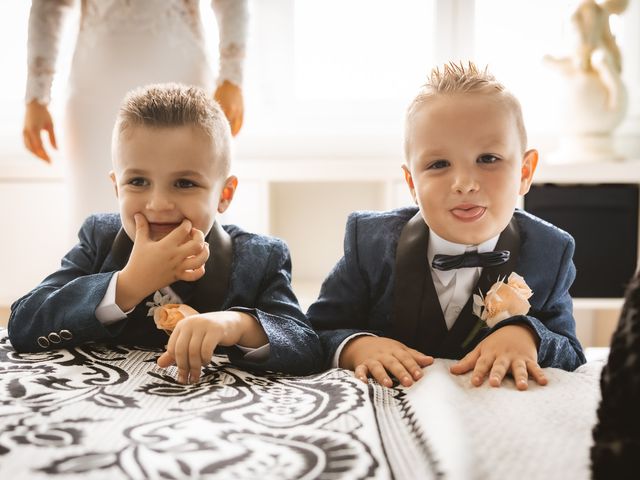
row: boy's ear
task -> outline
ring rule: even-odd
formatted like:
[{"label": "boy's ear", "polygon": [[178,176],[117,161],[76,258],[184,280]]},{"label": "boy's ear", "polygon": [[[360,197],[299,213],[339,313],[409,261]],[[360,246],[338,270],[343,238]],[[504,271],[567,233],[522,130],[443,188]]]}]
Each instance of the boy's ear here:
[{"label": "boy's ear", "polygon": [[524,195],[529,191],[532,181],[535,170],[537,166],[538,160],[538,150],[532,149],[525,152],[523,159],[521,170],[521,180],[519,194]]},{"label": "boy's ear", "polygon": [[112,169],[109,173],[109,177],[110,177],[114,187],[116,197],[117,199],[119,195],[117,183],[115,173]]},{"label": "boy's ear", "polygon": [[417,200],[415,190],[414,184],[411,173],[406,165],[402,165],[403,173],[404,171],[405,180],[407,184],[410,191],[410,193],[415,203],[417,204]]},{"label": "boy's ear", "polygon": [[224,183],[219,200],[217,211],[222,214],[229,206],[233,198],[238,184],[238,178],[232,175],[227,178]]}]

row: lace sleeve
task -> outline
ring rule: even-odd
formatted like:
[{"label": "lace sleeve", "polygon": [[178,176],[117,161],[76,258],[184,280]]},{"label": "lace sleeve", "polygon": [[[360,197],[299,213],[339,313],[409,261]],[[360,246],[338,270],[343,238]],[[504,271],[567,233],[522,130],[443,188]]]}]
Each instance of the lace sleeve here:
[{"label": "lace sleeve", "polygon": [[248,5],[248,0],[212,0],[212,6],[217,19],[219,31],[219,61],[220,69],[218,77],[218,85],[226,80],[241,87],[243,78],[243,68],[248,31],[249,16]]},{"label": "lace sleeve", "polygon": [[27,103],[34,100],[46,106],[50,101],[51,84],[53,79],[64,17],[67,12],[74,4],[74,0],[32,0],[32,4],[29,17],[27,62],[28,66],[26,92],[25,99]]}]

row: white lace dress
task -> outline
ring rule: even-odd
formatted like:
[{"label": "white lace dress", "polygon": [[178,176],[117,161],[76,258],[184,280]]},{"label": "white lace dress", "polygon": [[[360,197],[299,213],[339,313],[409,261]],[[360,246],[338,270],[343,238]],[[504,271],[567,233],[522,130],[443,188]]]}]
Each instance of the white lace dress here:
[{"label": "white lace dress", "polygon": [[[92,213],[118,210],[112,184],[108,177],[111,166],[110,144],[112,128],[119,105],[126,92],[135,87],[147,84],[172,81],[202,86],[213,92],[213,76],[206,55],[198,0],[81,0],[80,24],[67,89],[65,121],[55,123],[68,173],[71,229],[75,233],[86,216]],[[27,101],[35,100],[48,105],[65,13],[77,3],[73,0],[33,0],[29,19]],[[216,84],[226,80],[241,86],[248,22],[248,0],[211,0],[218,23],[220,66]]]}]

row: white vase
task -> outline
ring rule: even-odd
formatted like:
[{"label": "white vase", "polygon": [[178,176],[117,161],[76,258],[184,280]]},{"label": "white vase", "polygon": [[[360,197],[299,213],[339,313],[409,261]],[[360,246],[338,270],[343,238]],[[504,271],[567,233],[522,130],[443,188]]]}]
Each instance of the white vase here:
[{"label": "white vase", "polygon": [[627,110],[627,91],[621,80],[616,81],[614,92],[609,91],[596,71],[583,71],[573,68],[564,68],[558,80],[558,95],[554,110],[559,128],[559,147],[546,158],[549,163],[579,163],[622,160],[623,158],[614,150],[613,131],[623,120]]}]

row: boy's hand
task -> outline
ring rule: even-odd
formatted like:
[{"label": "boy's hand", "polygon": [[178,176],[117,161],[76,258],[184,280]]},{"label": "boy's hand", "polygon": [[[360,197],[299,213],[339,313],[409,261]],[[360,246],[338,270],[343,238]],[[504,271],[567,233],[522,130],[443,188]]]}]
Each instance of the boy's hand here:
[{"label": "boy's hand", "polygon": [[389,338],[365,335],[352,339],[347,343],[340,354],[339,367],[354,370],[356,377],[366,383],[369,373],[381,384],[388,387],[392,387],[392,381],[387,372],[393,374],[403,386],[408,387],[423,376],[421,368],[433,364],[433,358],[406,346],[400,342]]},{"label": "boy's hand", "polygon": [[145,217],[141,214],[136,214],[134,218],[136,223],[136,234],[131,255],[126,265],[119,275],[116,291],[116,303],[124,312],[134,307],[148,295],[158,289],[169,285],[179,280],[194,281],[202,277],[206,271],[204,265],[209,256],[209,245],[205,242],[203,232],[192,227],[191,222],[186,219],[176,228],[162,239],[154,242],[149,236],[149,226]]},{"label": "boy's hand", "polygon": [[194,315],[183,319],[176,326],[169,339],[166,350],[157,360],[158,366],[165,368],[175,363],[178,368],[178,382],[184,384],[188,382],[195,383],[199,380],[202,366],[209,363],[217,345],[228,346],[239,344],[243,346],[256,348],[267,343],[267,338],[261,326],[254,317],[243,312],[227,311],[223,311]]},{"label": "boy's hand", "polygon": [[480,386],[484,381],[485,376],[489,375],[489,384],[494,387],[499,387],[505,375],[511,373],[519,390],[527,390],[529,373],[539,385],[547,385],[547,380],[543,371],[537,362],[537,350],[535,334],[528,327],[520,325],[508,325],[497,330],[480,342],[477,347],[450,368],[451,373],[458,375],[463,374],[473,369],[473,373],[471,381],[473,385]]}]

